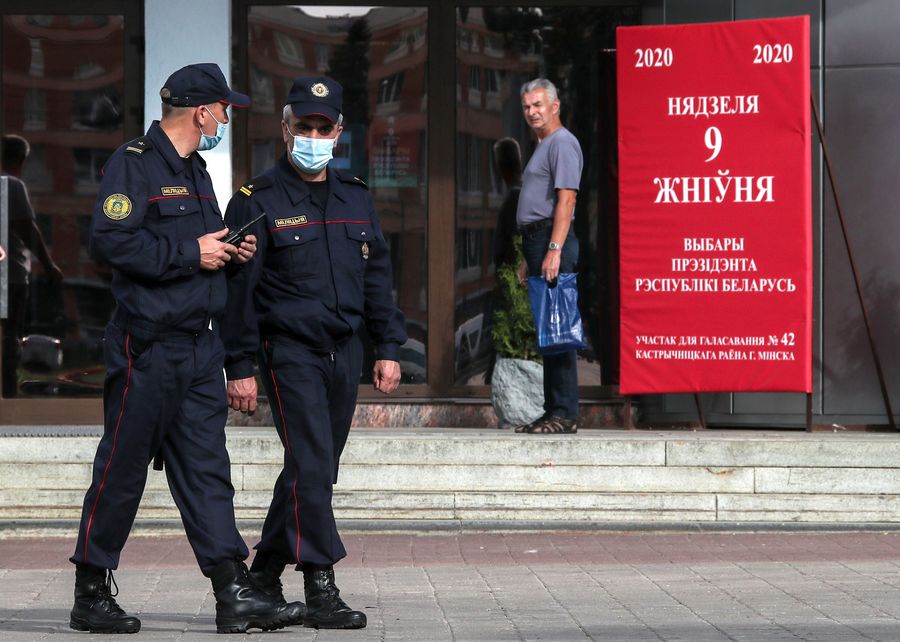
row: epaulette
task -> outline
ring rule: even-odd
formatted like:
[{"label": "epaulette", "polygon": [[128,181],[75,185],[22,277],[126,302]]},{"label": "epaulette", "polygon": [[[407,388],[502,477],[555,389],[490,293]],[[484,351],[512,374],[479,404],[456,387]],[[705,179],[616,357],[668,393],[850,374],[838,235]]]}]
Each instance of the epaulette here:
[{"label": "epaulette", "polygon": [[264,175],[260,175],[252,179],[241,187],[238,191],[247,198],[257,191],[270,187],[274,183],[270,177]]},{"label": "epaulette", "polygon": [[368,186],[364,180],[359,177],[342,170],[339,170],[337,173],[338,178],[343,182],[358,185],[368,190]]},{"label": "epaulette", "polygon": [[153,146],[146,136],[143,136],[126,143],[124,152],[138,156],[139,156],[148,150],[153,148]]}]

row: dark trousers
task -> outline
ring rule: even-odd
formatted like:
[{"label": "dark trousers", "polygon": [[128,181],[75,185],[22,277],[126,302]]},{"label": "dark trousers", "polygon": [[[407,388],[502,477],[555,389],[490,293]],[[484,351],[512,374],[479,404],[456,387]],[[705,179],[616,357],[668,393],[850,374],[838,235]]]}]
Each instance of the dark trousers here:
[{"label": "dark trousers", "polygon": [[144,343],[110,323],[103,340],[107,373],[104,388],[105,426],[94,460],[92,482],[86,494],[76,549],[70,561],[105,568],[117,569],[120,552],[131,530],[147,478],[149,464],[158,448],[164,458],[167,480],[193,551],[204,574],[226,559],[246,559],[248,551],[235,525],[232,487],[224,427],[228,409],[223,373],[224,351],[219,338],[208,330],[195,337],[186,334]]},{"label": "dark trousers", "polygon": [[297,342],[278,337],[264,342],[260,356],[261,374],[272,410],[275,426],[284,447],[284,465],[276,483],[260,541],[255,548],[262,552],[275,553],[292,562],[323,566],[332,565],[347,555],[337,530],[332,507],[332,490],[337,478],[340,457],[347,440],[355,407],[362,364],[362,343],[356,336],[345,342],[333,353],[314,352]]},{"label": "dark trousers", "polygon": [[[576,352],[574,350],[553,355],[543,356],[544,409],[546,414],[574,420],[578,417],[578,388]],[[529,276],[540,276],[542,263],[546,254],[553,227],[549,225],[535,231],[523,233],[523,252],[527,265]],[[561,251],[560,273],[573,273],[578,260],[579,250],[578,242],[571,225],[568,235]]]}]

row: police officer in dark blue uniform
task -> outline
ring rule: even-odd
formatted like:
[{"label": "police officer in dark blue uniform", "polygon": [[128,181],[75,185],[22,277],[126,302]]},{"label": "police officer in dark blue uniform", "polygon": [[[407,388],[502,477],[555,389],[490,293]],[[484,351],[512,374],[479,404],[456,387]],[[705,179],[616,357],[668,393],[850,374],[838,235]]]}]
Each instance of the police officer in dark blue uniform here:
[{"label": "police officer in dark blue uniform", "polygon": [[290,90],[281,128],[287,152],[273,168],[242,186],[229,203],[225,222],[234,229],[264,214],[258,228],[258,251],[241,270],[228,270],[228,304],[220,326],[226,354],[229,403],[233,409],[254,412],[257,392],[253,360],[257,361],[286,455],[250,572],[260,586],[282,600],[281,574],[289,562],[303,571],[307,612],[303,623],[318,628],[364,628],[366,615],[348,608],[335,585],[333,565],[347,555],[337,531],[332,508],[332,488],[355,408],[363,355],[359,331],[365,326],[375,346],[374,387],[390,394],[399,384],[398,348],[407,340],[403,315],[393,301],[390,256],[367,185],[351,174],[327,167],[342,130],[342,86],[328,77],[298,78]]},{"label": "police officer in dark blue uniform", "polygon": [[211,578],[217,602],[218,632],[245,632],[248,627],[280,628],[297,619],[301,604],[281,605],[253,586],[243,561],[249,553],[235,525],[232,484],[224,431],[227,409],[223,368],[224,351],[218,336],[209,330],[210,321],[224,311],[226,291],[224,264],[245,263],[255,252],[254,236],[235,246],[221,240],[227,234],[204,160],[196,151],[214,148],[223,135],[230,105],[246,107],[250,98],[231,90],[217,64],[192,64],[173,73],[161,91],[163,119],[154,122],[145,135],[116,149],[105,167],[91,226],[91,256],[113,268],[112,292],[117,305],[103,341],[107,373],[104,388],[105,427],[94,461],[92,483],[86,494],[76,549],[71,559],[76,565],[75,603],[69,624],[74,629],[105,633],[131,633],[140,630],[140,620],[123,612],[114,599],[112,574],[134,521],[152,458],[158,453],[164,462],[167,479],[201,571]]}]

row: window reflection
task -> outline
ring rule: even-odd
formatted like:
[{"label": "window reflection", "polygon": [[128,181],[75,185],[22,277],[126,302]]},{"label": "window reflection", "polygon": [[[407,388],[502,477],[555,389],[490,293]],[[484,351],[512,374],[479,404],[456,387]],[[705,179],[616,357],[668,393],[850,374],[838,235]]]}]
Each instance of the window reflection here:
[{"label": "window reflection", "polygon": [[585,161],[574,226],[582,247],[579,271],[580,302],[590,349],[579,355],[579,381],[582,386],[615,383],[617,338],[615,266],[617,260],[616,247],[615,114],[614,35],[616,25],[638,24],[639,15],[635,7],[529,7],[458,8],[457,14],[456,54],[457,58],[457,178],[455,312],[455,379],[458,384],[484,384],[493,358],[491,323],[496,282],[496,257],[504,256],[510,240],[498,233],[498,219],[506,194],[515,189],[513,181],[507,186],[493,158],[495,142],[508,136],[518,143],[523,167],[531,156],[535,141],[521,114],[519,90],[524,82],[540,76],[550,78],[561,92],[563,124],[580,140]]},{"label": "window reflection", "polygon": [[[248,16],[248,53],[252,106],[248,123],[251,175],[257,175],[273,165],[285,149],[279,125],[290,86],[295,77],[325,74],[338,80],[343,86],[344,129],[332,164],[352,172],[368,183],[386,239],[390,246],[394,272],[393,295],[406,317],[410,340],[401,351],[401,365],[405,383],[425,383],[425,347],[427,343],[425,250],[426,236],[426,102],[425,98],[427,10],[419,8],[385,7],[252,6]],[[370,383],[373,357],[368,340],[362,381]]]},{"label": "window reflection", "polygon": [[[5,15],[2,19],[2,134],[26,141],[31,150],[22,166],[4,153],[4,171],[20,181],[19,194],[28,194],[29,200],[18,198],[10,213],[9,318],[3,322],[3,397],[101,396],[103,375],[101,337],[112,310],[107,271],[95,265],[88,255],[89,226],[101,170],[110,153],[124,141],[122,97],[124,93],[124,17],[119,15]],[[8,143],[3,149],[11,149],[18,143]]]},{"label": "window reflection", "polygon": [[89,148],[73,148],[74,172],[74,190],[79,194],[85,194],[93,197],[97,194],[102,176],[102,170],[110,155],[110,150]]}]

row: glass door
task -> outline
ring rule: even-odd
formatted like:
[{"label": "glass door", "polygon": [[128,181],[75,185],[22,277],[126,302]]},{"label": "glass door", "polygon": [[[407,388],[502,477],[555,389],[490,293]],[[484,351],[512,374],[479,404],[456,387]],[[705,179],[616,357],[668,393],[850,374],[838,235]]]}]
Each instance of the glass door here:
[{"label": "glass door", "polygon": [[[142,2],[4,2],[0,19],[0,77],[3,99],[0,109],[3,172],[8,185],[8,318],[2,320],[2,421],[12,420],[18,400],[101,397],[103,376],[101,337],[114,305],[109,288],[110,272],[91,261],[88,249],[91,216],[104,162],[119,145],[142,132],[143,67],[136,33],[140,34]],[[58,405],[58,416],[72,420],[72,406]],[[40,404],[40,413],[54,415],[54,405]]]}]

